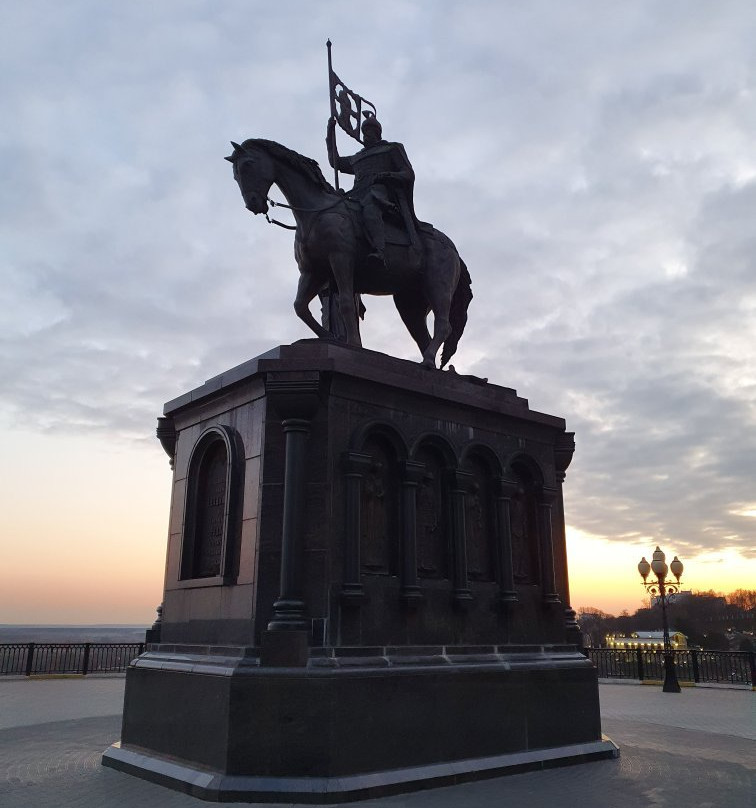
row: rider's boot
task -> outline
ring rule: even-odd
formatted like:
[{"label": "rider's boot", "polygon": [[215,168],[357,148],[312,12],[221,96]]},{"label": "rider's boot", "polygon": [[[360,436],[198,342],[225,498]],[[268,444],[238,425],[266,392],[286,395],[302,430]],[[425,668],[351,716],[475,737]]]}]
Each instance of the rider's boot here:
[{"label": "rider's boot", "polygon": [[385,232],[383,219],[380,211],[377,206],[368,204],[363,207],[363,220],[368,241],[373,250],[368,256],[368,260],[377,261],[385,266]]}]

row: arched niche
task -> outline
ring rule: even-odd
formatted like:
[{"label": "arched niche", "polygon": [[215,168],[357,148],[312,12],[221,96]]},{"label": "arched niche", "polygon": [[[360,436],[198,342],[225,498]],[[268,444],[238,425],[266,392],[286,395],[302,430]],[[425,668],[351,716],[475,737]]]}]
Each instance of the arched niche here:
[{"label": "arched niche", "polygon": [[508,467],[509,472],[508,476],[512,483],[510,506],[510,517],[512,552],[512,563],[514,582],[521,584],[541,584],[541,535],[539,506],[542,498],[543,484],[543,476],[537,464],[528,455],[518,455],[510,460]]},{"label": "arched niche", "polygon": [[436,436],[426,435],[417,442],[412,453],[412,459],[423,467],[419,473],[416,497],[416,542],[417,574],[419,578],[434,579],[449,579],[451,573],[452,543],[449,486],[449,470],[456,466],[456,459],[450,446]]},{"label": "arched niche", "polygon": [[468,475],[468,484],[465,496],[465,520],[467,573],[470,581],[494,582],[497,577],[497,540],[498,534],[495,498],[496,490],[496,481],[500,476],[500,466],[494,456],[484,447],[471,447],[463,456],[462,468]]},{"label": "arched niche", "polygon": [[399,538],[399,461],[395,444],[384,431],[376,429],[366,435],[361,447],[361,454],[370,459],[364,465],[361,482],[359,540],[360,574],[365,575],[396,575],[398,570]]},{"label": "arched niche", "polygon": [[351,453],[363,453],[367,442],[376,438],[391,446],[392,451],[396,458],[400,462],[406,459],[408,454],[407,442],[404,436],[393,426],[378,420],[372,420],[362,424],[352,435],[349,445]]},{"label": "arched niche", "polygon": [[238,554],[240,493],[243,488],[243,454],[238,436],[230,427],[214,426],[202,432],[192,451],[188,467],[180,574],[180,580],[214,579],[220,582],[229,582],[234,573]]},{"label": "arched niche", "polygon": [[357,606],[364,596],[362,579],[366,576],[396,575],[399,564],[400,522],[399,508],[400,498],[400,472],[406,461],[406,445],[402,436],[392,427],[382,422],[370,421],[356,429],[350,441],[350,449],[342,455],[345,498],[344,544],[344,576],[341,595],[343,600]]}]

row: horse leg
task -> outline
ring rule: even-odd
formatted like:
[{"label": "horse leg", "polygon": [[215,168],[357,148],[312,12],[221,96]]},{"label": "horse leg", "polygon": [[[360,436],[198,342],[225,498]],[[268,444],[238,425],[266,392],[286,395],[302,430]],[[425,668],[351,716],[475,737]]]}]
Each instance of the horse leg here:
[{"label": "horse leg", "polygon": [[451,326],[449,318],[450,301],[437,305],[432,305],[434,320],[434,329],[433,336],[431,340],[423,353],[422,367],[436,368],[436,356],[440,347],[451,333]]},{"label": "horse leg", "polygon": [[427,305],[424,301],[419,301],[415,295],[403,293],[394,295],[394,302],[403,322],[423,355],[431,340],[431,337],[427,327],[427,315],[429,310]]},{"label": "horse leg", "polygon": [[318,337],[326,339],[333,339],[333,334],[326,329],[315,319],[308,306],[323,285],[324,280],[309,272],[301,272],[296,297],[294,303],[294,308],[297,315]]},{"label": "horse leg", "polygon": [[[460,270],[459,260],[455,252],[443,244],[438,246],[431,246],[426,255],[425,284],[425,292],[434,316],[433,336],[423,353],[422,366],[435,369],[436,356],[441,346],[450,335],[452,331],[450,319],[451,300],[459,278]],[[426,240],[426,245],[431,245],[430,240]]]},{"label": "horse leg", "polygon": [[331,268],[338,291],[338,300],[339,310],[345,326],[348,345],[361,347],[361,339],[359,331],[358,316],[354,290],[354,270],[353,259],[344,253],[333,253],[330,257]]}]

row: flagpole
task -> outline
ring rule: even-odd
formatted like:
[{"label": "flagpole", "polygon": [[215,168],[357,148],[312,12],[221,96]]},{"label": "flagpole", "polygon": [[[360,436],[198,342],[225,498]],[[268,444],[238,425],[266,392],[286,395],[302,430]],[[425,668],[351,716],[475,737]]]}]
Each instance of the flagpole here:
[{"label": "flagpole", "polygon": [[[331,82],[332,70],[332,63],[331,50],[332,44],[329,38],[326,44],[327,45],[328,61],[328,81],[330,104],[330,110],[331,118],[335,120],[336,114],[335,99]],[[335,188],[339,191],[339,179],[337,166],[334,165]],[[333,143],[328,145],[335,154],[335,150],[333,147],[336,138],[335,129],[332,132]]]}]

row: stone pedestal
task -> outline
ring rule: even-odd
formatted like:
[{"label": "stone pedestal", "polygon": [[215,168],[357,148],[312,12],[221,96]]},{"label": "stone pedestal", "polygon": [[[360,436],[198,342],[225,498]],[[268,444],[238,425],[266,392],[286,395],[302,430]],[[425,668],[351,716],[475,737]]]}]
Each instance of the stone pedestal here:
[{"label": "stone pedestal", "polygon": [[209,799],[334,801],[615,754],[617,748],[601,737],[595,668],[574,648],[574,614],[569,607],[562,485],[575,446],[561,419],[532,411],[514,390],[365,351],[311,339],[271,351],[166,404],[158,435],[175,468],[160,640],[128,670],[121,744],[105,752],[104,763]]}]

